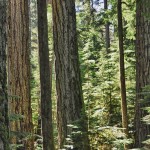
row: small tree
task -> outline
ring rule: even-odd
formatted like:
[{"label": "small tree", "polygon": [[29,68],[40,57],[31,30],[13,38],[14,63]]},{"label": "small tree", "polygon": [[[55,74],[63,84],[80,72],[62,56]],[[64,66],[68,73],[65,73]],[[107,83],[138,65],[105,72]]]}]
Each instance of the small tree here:
[{"label": "small tree", "polygon": [[[122,0],[118,0],[118,30],[119,40],[119,44],[120,60],[120,81],[121,97],[121,101],[122,117],[122,125],[124,129],[124,132],[128,138],[129,133],[128,132],[128,122],[127,107],[126,92],[125,76],[125,72],[124,57],[124,52],[123,37],[123,31],[122,16]],[[127,149],[126,145],[125,148],[126,149]]]}]

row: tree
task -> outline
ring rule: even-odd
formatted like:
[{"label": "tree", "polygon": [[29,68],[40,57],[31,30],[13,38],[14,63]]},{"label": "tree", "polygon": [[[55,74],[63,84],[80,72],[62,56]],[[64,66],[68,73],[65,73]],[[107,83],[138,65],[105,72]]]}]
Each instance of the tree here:
[{"label": "tree", "polygon": [[90,149],[88,139],[86,132],[87,132],[87,127],[86,118],[84,112],[84,106],[82,92],[80,75],[79,64],[78,51],[77,42],[76,27],[75,0],[68,0],[64,1],[60,0],[52,0],[53,13],[53,30],[54,46],[54,50],[56,59],[55,64],[56,78],[57,102],[57,119],[58,131],[59,137],[58,135],[59,144],[60,148],[67,144],[66,138],[71,136],[74,133],[71,131],[76,131],[77,129],[72,130],[74,129],[69,126],[79,123],[78,128],[78,130],[82,130],[83,134],[76,135],[73,136],[73,144],[74,148],[85,150]]},{"label": "tree", "polygon": [[46,0],[39,0],[37,1],[38,11],[38,30],[39,48],[39,58],[40,72],[40,76],[41,94],[41,116],[42,126],[43,144],[43,149],[46,150],[54,150],[53,134],[52,119],[52,109],[51,92],[50,73],[49,57],[48,40],[48,35],[47,16],[47,5]]},{"label": "tree", "polygon": [[16,132],[18,137],[17,138],[13,138],[11,142],[19,144],[21,143],[26,150],[32,150],[34,145],[32,140],[28,138],[30,138],[32,131],[32,113],[31,108],[30,87],[30,65],[29,32],[29,7],[28,0],[11,0],[8,4],[8,89],[10,97],[10,101],[9,105],[10,109],[10,115],[16,115],[18,119],[16,120],[11,121],[10,126],[11,131]]},{"label": "tree", "polygon": [[145,16],[149,15],[149,9],[150,7],[149,2],[148,0],[144,1],[144,5],[141,0],[137,0],[136,9],[136,97],[135,116],[135,147],[139,147],[138,148],[142,147],[142,142],[148,138],[147,136],[150,134],[150,127],[143,122],[142,119],[146,114],[146,110],[144,110],[144,108],[150,106],[150,104],[149,102],[145,103],[139,101],[144,98],[143,94],[142,93],[142,89],[147,86],[150,85],[150,80],[149,75],[150,77],[149,68],[150,70],[149,47],[149,30],[150,24],[148,18]]},{"label": "tree", "polygon": [[6,2],[7,2],[6,0],[2,0],[1,2],[0,0],[0,149],[3,150],[9,150],[8,136],[9,131],[8,126],[8,102],[7,91],[6,84],[7,80],[6,67]]},{"label": "tree", "polygon": [[[110,52],[109,48],[110,50],[110,39],[109,26],[109,22],[107,21],[105,25],[105,38],[106,50],[108,54]],[[106,0],[104,0],[104,8],[107,14],[108,6],[108,1]]]},{"label": "tree", "polygon": [[127,109],[126,91],[125,76],[125,71],[124,58],[124,54],[123,39],[123,32],[122,17],[122,1],[120,0],[118,0],[118,30],[119,40],[119,44],[120,60],[120,81],[121,97],[121,101],[122,117],[122,125],[124,129],[124,131],[127,137],[128,137],[128,124]]}]

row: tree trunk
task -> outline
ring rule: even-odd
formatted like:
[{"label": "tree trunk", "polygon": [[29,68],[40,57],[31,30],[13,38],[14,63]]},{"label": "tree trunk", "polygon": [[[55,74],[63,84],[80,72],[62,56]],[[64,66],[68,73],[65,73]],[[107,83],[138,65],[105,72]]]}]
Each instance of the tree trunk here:
[{"label": "tree trunk", "polygon": [[[105,40],[106,48],[106,52],[109,53],[110,51],[110,41],[109,28],[109,22],[107,21],[105,25]],[[108,4],[107,0],[104,0],[104,8],[106,12],[108,9]]]},{"label": "tree trunk", "polygon": [[11,139],[13,143],[17,143],[16,142],[20,144],[20,140],[26,150],[32,150],[33,148],[33,140],[25,138],[25,134],[31,135],[32,131],[32,113],[31,108],[30,87],[30,63],[29,36],[29,18],[28,0],[11,0],[8,4],[8,58],[8,89],[10,97],[10,113],[11,115],[15,114],[19,116],[22,115],[19,120],[15,120],[10,123],[10,127],[11,131],[20,132],[17,142],[15,138]]},{"label": "tree trunk", "polygon": [[46,0],[47,4],[51,4],[52,2],[52,0]]},{"label": "tree trunk", "polygon": [[6,84],[7,80],[6,67],[6,2],[8,1],[4,0],[1,0],[0,3],[0,150],[9,150],[8,133],[9,133],[8,124],[8,99],[6,89],[7,91]]},{"label": "tree trunk", "polygon": [[146,125],[146,123],[142,121],[142,118],[147,114],[145,110],[142,109],[142,108],[150,106],[150,102],[149,102],[145,104],[139,101],[145,97],[141,94],[143,88],[148,85],[150,85],[150,47],[149,49],[150,42],[149,38],[150,34],[149,30],[150,28],[150,23],[148,19],[146,17],[147,13],[149,15],[150,8],[149,1],[149,0],[144,1],[144,5],[140,0],[137,0],[136,13],[136,97],[135,116],[135,147],[139,147],[138,148],[142,147],[142,142],[147,139],[148,139],[148,135],[150,134],[150,126],[148,125]]},{"label": "tree trunk", "polygon": [[[123,32],[122,17],[122,0],[118,0],[118,30],[119,40],[119,44],[120,60],[120,81],[121,97],[121,101],[122,117],[122,125],[124,129],[124,132],[128,138],[128,123],[127,108],[126,93],[125,75],[124,59],[124,55],[123,40]],[[127,149],[127,146],[125,146],[125,149]]]},{"label": "tree trunk", "polygon": [[79,65],[78,50],[77,46],[76,25],[75,4],[74,0],[52,0],[53,14],[53,23],[54,45],[54,49],[56,60],[55,65],[56,63],[56,77],[57,101],[57,113],[58,131],[59,137],[58,137],[60,149],[64,147],[62,146],[67,144],[66,138],[72,134],[73,128],[67,126],[71,124],[79,123],[78,130],[80,130],[84,133],[81,135],[76,135],[72,138],[73,142],[74,149],[83,150],[89,150],[89,143],[87,135],[87,124],[85,120],[85,116],[83,98],[82,94],[80,74]]},{"label": "tree trunk", "polygon": [[[105,45],[107,56],[108,61],[110,58],[109,54],[110,52],[110,36],[109,25],[109,21],[107,21],[105,25]],[[109,122],[111,126],[112,122],[113,119],[111,115],[112,115],[113,108],[112,103],[112,87],[110,84],[108,96],[109,96],[109,102],[108,107],[109,115],[108,113],[109,117]],[[104,9],[106,13],[108,9],[108,0],[104,0]],[[111,74],[108,74],[108,80],[111,81]],[[110,66],[108,66],[108,69],[110,69]],[[107,18],[108,20],[108,15]]]},{"label": "tree trunk", "polygon": [[52,119],[52,108],[51,93],[50,74],[49,58],[48,39],[48,35],[47,16],[47,5],[46,0],[40,0],[36,1],[38,2],[38,30],[39,48],[39,55],[40,75],[41,93],[41,114],[42,126],[43,144],[43,149],[46,150],[54,150],[53,134]]}]

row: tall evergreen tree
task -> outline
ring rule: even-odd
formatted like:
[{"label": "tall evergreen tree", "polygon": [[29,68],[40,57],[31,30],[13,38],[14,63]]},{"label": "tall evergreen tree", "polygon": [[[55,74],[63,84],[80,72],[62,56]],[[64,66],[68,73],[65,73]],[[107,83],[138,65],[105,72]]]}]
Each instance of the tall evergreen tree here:
[{"label": "tall evergreen tree", "polygon": [[15,120],[10,123],[10,127],[11,131],[18,132],[19,132],[17,139],[15,138],[12,139],[12,142],[15,143],[23,144],[24,149],[28,150],[32,150],[34,145],[32,140],[27,138],[27,135],[30,135],[32,132],[32,113],[31,108],[30,87],[30,59],[29,38],[29,7],[28,0],[12,0],[8,2],[8,89],[10,97],[10,114],[13,115],[13,114],[17,115],[19,119]]},{"label": "tall evergreen tree", "polygon": [[77,44],[76,27],[76,21],[75,0],[64,0],[66,1],[58,0],[52,0],[53,14],[53,19],[54,49],[56,60],[56,81],[57,97],[58,95],[57,102],[57,118],[59,138],[59,144],[60,148],[67,144],[66,140],[67,136],[71,135],[74,130],[67,125],[73,124],[78,122],[80,125],[78,130],[82,130],[83,134],[75,135],[73,137],[73,144],[74,148],[81,150],[86,150],[90,149],[87,134],[86,135],[87,129],[87,124],[84,119],[84,106],[82,93],[81,84],[79,65],[78,50]]},{"label": "tall evergreen tree", "polygon": [[150,85],[150,52],[149,45],[150,43],[149,38],[150,32],[149,34],[150,23],[147,17],[145,16],[149,15],[150,6],[149,4],[149,0],[145,0],[143,5],[142,0],[137,0],[136,9],[136,97],[135,116],[135,147],[139,148],[142,147],[142,142],[147,139],[149,134],[150,134],[150,127],[143,122],[142,119],[146,114],[146,112],[144,109],[144,107],[146,107],[150,106],[150,102],[144,103],[140,102],[140,100],[144,98],[143,94],[142,93],[142,89],[146,86]]},{"label": "tall evergreen tree", "polygon": [[53,130],[52,123],[52,108],[51,93],[50,74],[49,56],[48,41],[48,34],[47,15],[47,5],[46,0],[39,0],[37,1],[38,11],[38,30],[39,48],[39,54],[40,76],[41,94],[41,116],[42,126],[43,144],[43,149],[46,150],[54,150]]},{"label": "tall evergreen tree", "polygon": [[[119,60],[120,62],[120,83],[121,97],[121,101],[122,117],[122,125],[124,129],[124,131],[128,138],[128,124],[127,109],[126,91],[125,76],[125,72],[124,57],[124,51],[123,32],[122,16],[122,0],[118,0],[118,27],[119,43],[119,48],[120,56]],[[126,146],[125,149],[127,148]]]},{"label": "tall evergreen tree", "polygon": [[6,5],[7,1],[5,0],[1,0],[0,3],[0,150],[9,150],[8,135],[9,131],[8,126],[8,104],[6,84],[7,79],[6,70]]},{"label": "tall evergreen tree", "polygon": [[[107,21],[105,25],[105,38],[106,50],[108,54],[110,52],[109,48],[110,50],[110,37],[109,26],[109,22]],[[108,0],[104,0],[104,8],[107,14],[108,6]]]}]

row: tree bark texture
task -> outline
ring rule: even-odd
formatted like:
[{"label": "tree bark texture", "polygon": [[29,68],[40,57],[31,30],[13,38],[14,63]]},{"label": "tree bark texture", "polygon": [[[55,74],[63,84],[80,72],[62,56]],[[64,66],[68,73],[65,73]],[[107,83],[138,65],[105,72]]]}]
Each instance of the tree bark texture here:
[{"label": "tree bark texture", "polygon": [[142,147],[143,144],[141,143],[145,140],[148,139],[148,135],[150,134],[150,126],[146,125],[142,120],[143,117],[147,115],[146,111],[142,109],[145,107],[149,107],[150,106],[150,102],[149,102],[145,104],[139,101],[144,98],[143,94],[141,94],[142,90],[145,86],[150,85],[150,41],[150,21],[146,18],[146,14],[149,14],[150,9],[149,0],[144,1],[144,5],[141,0],[137,0],[136,13],[136,97],[135,116],[135,147],[139,147],[138,148]]},{"label": "tree bark texture", "polygon": [[51,4],[52,2],[52,0],[46,0],[47,4]]},{"label": "tree bark texture", "polygon": [[[65,137],[66,139],[68,135],[71,135],[72,131],[73,131],[71,127],[68,127],[68,125],[73,124],[78,121],[79,123],[80,121],[81,130],[83,131],[83,135],[82,136],[80,135],[77,139],[73,139],[74,145],[73,143],[75,149],[82,150],[86,150],[90,149],[89,146],[88,138],[86,133],[87,131],[87,125],[83,117],[84,117],[84,106],[82,93],[81,84],[79,65],[78,50],[77,46],[76,31],[76,24],[75,5],[75,1],[73,0],[54,0],[52,1],[53,13],[53,27],[54,49],[56,60],[55,62],[56,76],[57,101],[57,118],[58,126],[59,142],[60,148],[63,148],[63,144],[67,144]],[[82,115],[80,114],[83,113]]]},{"label": "tree bark texture", "polygon": [[[124,54],[123,39],[123,31],[122,16],[122,0],[118,0],[118,28],[119,44],[120,60],[119,59],[120,63],[120,83],[121,97],[121,101],[122,117],[122,125],[124,129],[124,131],[127,137],[128,137],[128,123],[127,108],[126,93],[125,75],[125,71],[124,58]],[[126,150],[126,147],[125,148]]]},{"label": "tree bark texture", "polygon": [[38,5],[38,30],[39,48],[39,58],[40,72],[40,76],[41,94],[41,114],[42,126],[43,144],[43,150],[54,150],[53,130],[52,123],[52,108],[51,93],[50,74],[49,56],[48,39],[48,34],[47,15],[47,5],[46,0],[38,0],[37,3],[38,1],[37,7]]},{"label": "tree bark texture", "polygon": [[[8,25],[8,89],[10,97],[10,101],[9,105],[10,109],[10,114],[13,114],[22,115],[23,117],[10,123],[10,127],[11,131],[19,132],[22,133],[31,134],[32,132],[32,113],[31,108],[30,87],[30,51],[29,46],[30,48],[29,41],[29,9],[28,0],[11,0],[8,4],[8,19],[7,17]],[[25,150],[32,150],[34,145],[32,140],[30,139],[24,139],[24,136],[20,136],[19,139],[24,146]],[[13,143],[20,143],[19,141],[14,138],[12,139]]]},{"label": "tree bark texture", "polygon": [[0,3],[0,150],[9,150],[9,144],[8,140],[9,136],[8,122],[8,102],[7,91],[6,84],[7,80],[6,67],[6,11],[7,13],[6,8],[7,1],[5,0],[1,0]]}]

